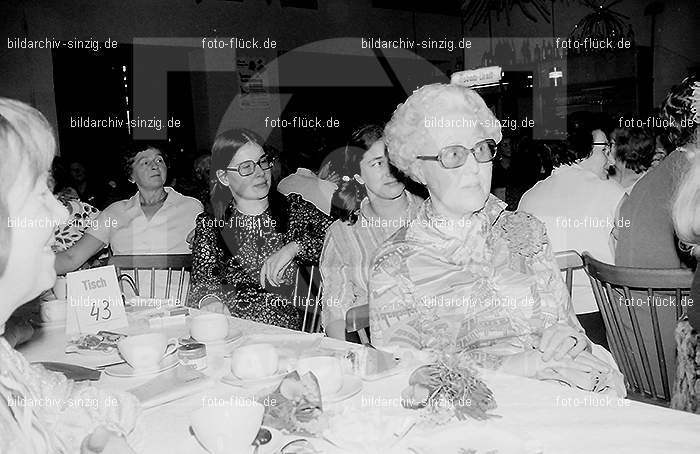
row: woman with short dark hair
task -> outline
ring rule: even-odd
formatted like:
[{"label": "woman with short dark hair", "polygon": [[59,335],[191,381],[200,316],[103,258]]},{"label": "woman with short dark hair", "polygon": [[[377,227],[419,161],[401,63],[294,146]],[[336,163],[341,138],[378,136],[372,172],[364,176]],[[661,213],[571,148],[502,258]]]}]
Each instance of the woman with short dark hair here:
[{"label": "woman with short dark hair", "polygon": [[627,194],[631,192],[637,181],[644,176],[647,171],[652,165],[655,153],[655,139],[650,132],[643,128],[633,127],[635,128],[616,128],[611,135],[611,156],[614,161],[614,166],[611,167],[611,178],[622,186]]},{"label": "woman with short dark hair", "polygon": [[59,275],[75,270],[104,247],[109,246],[114,255],[175,254],[186,254],[191,251],[185,238],[194,229],[196,216],[203,211],[203,206],[198,200],[181,194],[170,187],[165,187],[168,171],[166,161],[161,150],[153,145],[135,142],[122,159],[123,170],[129,181],[137,187],[137,192],[131,198],[115,202],[102,211],[90,228],[76,244],[56,256],[56,270]]}]

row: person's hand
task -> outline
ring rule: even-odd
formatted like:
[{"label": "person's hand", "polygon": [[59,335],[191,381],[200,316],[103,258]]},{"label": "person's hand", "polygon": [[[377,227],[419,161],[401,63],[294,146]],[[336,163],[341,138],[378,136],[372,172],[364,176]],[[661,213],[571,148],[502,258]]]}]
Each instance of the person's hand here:
[{"label": "person's hand", "polygon": [[574,359],[589,346],[589,341],[586,336],[567,325],[561,324],[556,324],[549,327],[544,330],[538,344],[534,346],[542,352],[542,360],[547,361],[554,359],[558,361],[563,359],[567,354]]},{"label": "person's hand", "polygon": [[261,287],[265,288],[265,280],[269,281],[274,286],[279,286],[282,280],[285,271],[299,251],[298,243],[292,242],[286,245],[276,252],[269,256],[261,268],[260,275],[260,281]]},{"label": "person's hand", "polygon": [[134,451],[129,447],[125,438],[112,431],[102,426],[96,428],[93,432],[84,439],[81,445],[80,454],[134,454]]},{"label": "person's hand", "polygon": [[199,306],[200,310],[215,313],[220,313],[229,316],[231,316],[230,310],[228,308],[220,299],[213,295],[208,295],[201,300]]},{"label": "person's hand", "polygon": [[193,246],[193,242],[195,233],[195,229],[192,229],[188,234],[186,237],[186,241],[188,244],[190,250],[192,250]]},{"label": "person's hand", "polygon": [[500,369],[507,373],[529,377],[534,377],[543,374],[543,371],[550,369],[559,370],[574,370],[580,373],[607,373],[611,371],[611,367],[608,364],[586,351],[581,352],[575,359],[567,355],[558,360],[553,358],[545,361],[541,352],[537,349],[533,349],[517,354],[506,357],[503,362]]},{"label": "person's hand", "polygon": [[325,179],[326,180],[333,183],[337,185],[339,185],[341,181],[341,176],[337,173],[335,171],[331,171],[327,176]]},{"label": "person's hand", "polygon": [[29,322],[13,317],[11,317],[6,324],[4,334],[2,335],[11,347],[15,347],[31,339],[34,334],[34,329]]}]

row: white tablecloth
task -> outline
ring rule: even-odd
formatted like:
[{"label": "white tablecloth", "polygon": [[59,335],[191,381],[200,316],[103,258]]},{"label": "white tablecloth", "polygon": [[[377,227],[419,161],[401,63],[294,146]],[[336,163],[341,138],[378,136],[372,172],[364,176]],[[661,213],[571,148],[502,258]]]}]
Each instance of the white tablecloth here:
[{"label": "white tablecloth", "polygon": [[[459,423],[459,427],[446,434],[433,434],[433,437],[456,438],[465,450],[453,450],[457,454],[471,448],[470,440],[504,430],[526,443],[528,447],[536,446],[546,453],[635,453],[700,453],[700,416],[626,400],[619,400],[529,379],[484,371],[483,378],[494,393],[498,408],[492,412],[503,417],[485,422],[469,421]],[[193,454],[206,452],[189,430],[190,413],[203,405],[203,399],[215,397],[227,400],[238,391],[219,381],[205,392],[145,411],[143,419],[146,432],[143,453]],[[329,406],[331,412],[360,410],[379,416],[413,417],[417,411],[404,409],[398,403],[401,391],[407,384],[410,368],[400,374],[373,382],[365,382],[362,392],[349,399]],[[36,338],[19,349],[31,361],[58,361],[94,366],[105,360],[64,353],[65,337],[62,328],[44,328],[37,333]],[[233,323],[246,335],[266,333],[292,333],[287,330],[233,318]],[[224,355],[210,354],[207,373],[217,380],[228,372],[229,360]],[[103,375],[97,385],[118,390],[126,390],[148,380],[115,378]],[[411,439],[429,441],[431,434],[413,430],[400,445],[411,446]],[[339,341],[326,338],[322,341],[329,346],[342,346]],[[167,334],[185,334],[182,328],[168,330]],[[323,445],[323,451],[336,451],[330,445]]]}]

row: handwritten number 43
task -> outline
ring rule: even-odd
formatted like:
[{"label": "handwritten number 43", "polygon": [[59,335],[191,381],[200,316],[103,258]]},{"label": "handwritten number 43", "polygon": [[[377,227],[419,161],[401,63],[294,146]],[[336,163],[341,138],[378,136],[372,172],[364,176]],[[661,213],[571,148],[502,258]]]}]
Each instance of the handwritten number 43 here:
[{"label": "handwritten number 43", "polygon": [[111,318],[112,313],[109,307],[109,301],[103,299],[102,304],[103,308],[99,308],[97,303],[93,303],[91,309],[90,316],[94,316],[96,321],[103,320],[107,320]]}]

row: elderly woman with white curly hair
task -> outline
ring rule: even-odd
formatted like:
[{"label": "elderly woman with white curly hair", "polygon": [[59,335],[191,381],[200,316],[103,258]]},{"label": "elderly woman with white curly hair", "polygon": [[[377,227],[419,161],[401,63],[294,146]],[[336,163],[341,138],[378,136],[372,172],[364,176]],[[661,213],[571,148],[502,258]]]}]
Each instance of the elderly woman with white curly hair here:
[{"label": "elderly woman with white curly hair", "polygon": [[413,222],[390,237],[377,252],[370,271],[370,320],[373,345],[389,348],[408,347],[432,351],[452,350],[464,360],[480,366],[520,375],[554,381],[587,390],[626,394],[622,378],[608,352],[590,342],[577,321],[542,223],[529,214],[505,211],[505,204],[489,193],[494,159],[502,136],[499,124],[478,93],[459,85],[431,84],[418,89],[398,108],[384,130],[389,157],[395,166],[428,189],[430,197],[424,202]]}]

